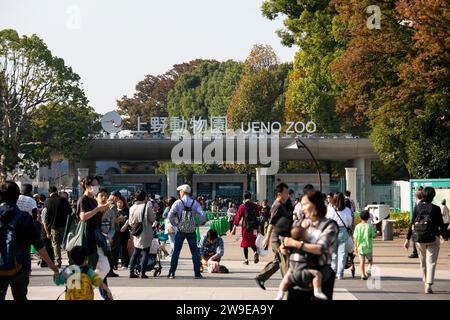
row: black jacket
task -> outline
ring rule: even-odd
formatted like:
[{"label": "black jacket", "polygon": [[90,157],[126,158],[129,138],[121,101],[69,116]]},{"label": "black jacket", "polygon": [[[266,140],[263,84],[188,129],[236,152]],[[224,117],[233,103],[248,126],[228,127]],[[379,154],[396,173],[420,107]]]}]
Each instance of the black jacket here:
[{"label": "black jacket", "polygon": [[45,206],[47,208],[47,212],[46,216],[45,223],[48,226],[52,229],[59,228],[64,228],[66,225],[67,218],[72,212],[72,208],[67,199],[57,196],[59,195],[54,194],[46,201]]},{"label": "black jacket", "polygon": [[420,212],[425,212],[430,213],[430,219],[435,228],[435,233],[437,236],[444,235],[445,229],[441,212],[441,209],[437,206],[433,204],[424,202],[420,202],[419,204],[415,206],[413,213],[412,219],[408,230],[407,239],[411,239],[412,233],[412,226],[415,222]]}]

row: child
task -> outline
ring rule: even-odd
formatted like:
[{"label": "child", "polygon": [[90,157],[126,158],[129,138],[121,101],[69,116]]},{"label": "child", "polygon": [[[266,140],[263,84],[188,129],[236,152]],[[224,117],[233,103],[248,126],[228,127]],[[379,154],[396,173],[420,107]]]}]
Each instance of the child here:
[{"label": "child", "polygon": [[[361,280],[367,280],[373,263],[372,244],[372,240],[377,235],[375,231],[371,225],[367,223],[370,217],[369,211],[365,210],[360,213],[361,223],[357,225],[355,229],[353,234],[355,246],[355,255],[359,253],[360,266],[361,272]],[[365,258],[369,259],[368,260],[369,266],[369,270],[365,273]]]},{"label": "child", "polygon": [[54,281],[56,285],[61,285],[66,284],[65,300],[94,300],[94,294],[93,287],[102,287],[106,292],[109,299],[113,300],[111,292],[107,285],[103,283],[103,279],[87,266],[87,252],[85,248],[80,246],[75,246],[70,253],[71,259],[74,264],[64,269]]},{"label": "child", "polygon": [[[321,288],[322,274],[317,270],[311,268],[314,267],[314,256],[299,250],[292,250],[289,259],[290,259],[288,272],[286,274],[283,278],[280,284],[278,294],[275,300],[282,300],[286,291],[287,291],[292,284],[296,283],[312,284],[314,297],[323,300],[327,300],[326,295],[322,292]],[[314,242],[311,235],[306,231],[311,222],[309,219],[304,219],[301,225],[295,226],[291,229],[291,236],[294,240],[309,242]]]},{"label": "child", "polygon": [[168,239],[168,234],[165,234],[164,229],[164,224],[162,224],[159,228],[159,232],[157,232],[157,237],[159,238],[160,244],[160,249],[163,254],[164,254],[164,258],[166,258],[170,255],[167,250],[166,247],[166,246]]}]

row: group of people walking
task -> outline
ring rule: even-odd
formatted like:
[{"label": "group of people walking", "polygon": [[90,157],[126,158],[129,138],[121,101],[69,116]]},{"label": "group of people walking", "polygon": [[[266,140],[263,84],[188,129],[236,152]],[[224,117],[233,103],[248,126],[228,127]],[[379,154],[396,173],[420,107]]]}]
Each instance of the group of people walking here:
[{"label": "group of people walking", "polygon": [[[75,209],[70,205],[66,196],[58,193],[56,188],[50,188],[48,197],[44,203],[39,196],[38,203],[32,198],[30,186],[23,186],[21,194],[15,182],[9,181],[0,186],[0,215],[2,238],[15,231],[21,260],[19,264],[4,259],[0,268],[0,300],[5,298],[7,287],[11,286],[14,299],[25,299],[31,268],[30,243],[38,251],[43,263],[55,272],[55,284],[67,286],[66,299],[93,299],[92,287],[98,287],[103,298],[108,300],[113,298],[107,279],[115,276],[121,259],[121,268],[130,270],[130,278],[148,278],[146,271],[153,239],[159,231],[166,235],[171,247],[171,258],[168,279],[175,279],[180,253],[186,238],[191,253],[194,279],[201,279],[205,267],[211,272],[229,272],[220,263],[224,253],[224,241],[212,228],[197,242],[196,228],[205,221],[205,214],[200,202],[192,198],[190,185],[185,184],[178,187],[179,199],[167,198],[162,209],[156,201],[142,190],[137,191],[131,207],[118,191],[110,193],[105,189],[100,188],[98,177],[88,176],[80,182],[84,192],[78,200]],[[253,252],[253,263],[259,263],[259,250],[271,248],[274,257],[255,278],[257,285],[264,290],[266,281],[279,270],[283,276],[276,299],[282,299],[288,290],[290,299],[332,299],[335,279],[343,279],[348,254],[359,255],[361,278],[365,280],[370,276],[370,268],[373,263],[372,240],[376,235],[374,228],[369,224],[370,213],[366,211],[359,212],[361,223],[354,227],[355,206],[348,192],[324,195],[307,184],[297,200],[284,182],[275,187],[275,200],[270,208],[265,199],[261,205],[252,201],[251,192],[245,192],[243,203],[237,207],[231,203],[227,212],[232,235],[240,225],[242,237],[240,246],[243,250],[245,266],[249,264],[249,247]],[[446,225],[440,208],[432,203],[436,193],[433,188],[425,188],[419,193],[404,248],[409,249],[411,237],[415,242],[422,270],[426,293],[431,293],[439,251],[440,244],[448,235],[448,218]],[[62,263],[61,244],[68,248],[70,267],[60,270]],[[77,229],[68,238],[66,220],[76,220]],[[83,284],[76,292],[70,282],[77,273]],[[53,258],[49,257],[43,240],[49,240]],[[264,236],[262,248],[256,246],[257,234]],[[136,266],[140,264],[140,273],[136,274]],[[134,252],[129,256],[130,244]],[[6,225],[15,225],[13,230]],[[4,247],[8,243],[0,243]]]}]

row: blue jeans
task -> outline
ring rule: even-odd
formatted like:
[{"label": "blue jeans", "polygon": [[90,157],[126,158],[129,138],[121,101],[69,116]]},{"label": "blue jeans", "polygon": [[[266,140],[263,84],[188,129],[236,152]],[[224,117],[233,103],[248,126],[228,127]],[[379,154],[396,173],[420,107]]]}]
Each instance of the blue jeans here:
[{"label": "blue jeans", "polygon": [[142,254],[141,263],[141,273],[145,274],[146,269],[148,264],[150,247],[142,249],[138,248],[134,248],[134,251],[130,261],[130,273],[134,273],[134,270],[137,262],[137,258]]},{"label": "blue jeans", "polygon": [[332,257],[332,262],[331,266],[334,272],[335,270],[337,276],[342,278],[344,273],[345,266],[347,257],[346,246],[349,235],[346,229],[340,226],[337,240],[334,246]]},{"label": "blue jeans", "polygon": [[194,269],[194,273],[200,273],[199,255],[197,245],[196,233],[185,233],[177,231],[175,235],[175,244],[174,249],[171,260],[171,265],[170,269],[169,274],[174,274],[177,268],[179,256],[185,239],[187,239],[189,247],[191,252]]}]

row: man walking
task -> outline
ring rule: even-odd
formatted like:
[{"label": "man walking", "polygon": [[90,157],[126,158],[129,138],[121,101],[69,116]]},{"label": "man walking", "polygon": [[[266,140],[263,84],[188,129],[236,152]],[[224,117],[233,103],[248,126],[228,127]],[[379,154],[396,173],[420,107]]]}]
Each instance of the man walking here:
[{"label": "man walking", "polygon": [[171,260],[171,265],[168,278],[174,279],[180,253],[185,239],[187,239],[189,247],[191,252],[194,269],[194,273],[195,279],[199,279],[203,278],[200,272],[200,265],[198,257],[199,255],[197,245],[196,233],[195,233],[197,224],[194,218],[195,216],[199,216],[198,224],[204,219],[204,213],[201,207],[201,205],[190,197],[191,189],[189,185],[185,184],[178,187],[177,190],[179,193],[180,199],[174,202],[168,214],[168,218],[170,222],[176,229],[174,249]]},{"label": "man walking", "polygon": [[292,214],[286,209],[285,204],[289,197],[288,186],[284,183],[280,183],[275,190],[276,198],[271,208],[271,215],[264,242],[264,247],[268,248],[270,241],[274,257],[273,261],[269,262],[262,271],[255,279],[258,285],[264,290],[266,289],[264,284],[279,268],[281,271],[283,277],[288,270],[288,262],[287,257],[282,254],[280,250],[281,241],[280,237],[286,237],[290,236],[290,231],[292,224]]},{"label": "man walking", "polygon": [[66,223],[68,216],[72,213],[72,209],[68,200],[64,197],[60,197],[55,186],[49,188],[50,195],[45,204],[45,208],[48,210],[45,216],[44,227],[48,238],[51,239],[52,244],[55,258],[58,268],[60,268],[62,263],[61,247],[62,241],[64,234]]}]

